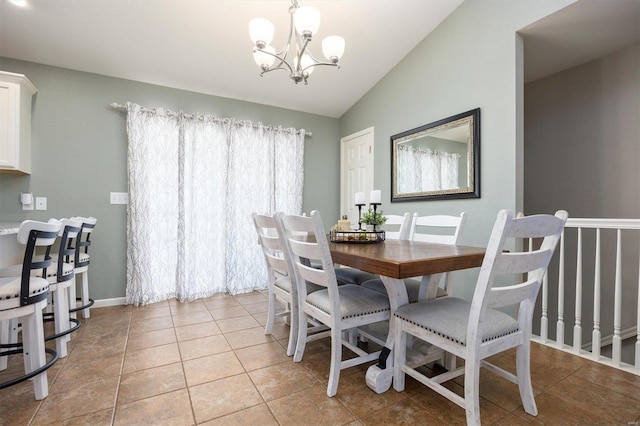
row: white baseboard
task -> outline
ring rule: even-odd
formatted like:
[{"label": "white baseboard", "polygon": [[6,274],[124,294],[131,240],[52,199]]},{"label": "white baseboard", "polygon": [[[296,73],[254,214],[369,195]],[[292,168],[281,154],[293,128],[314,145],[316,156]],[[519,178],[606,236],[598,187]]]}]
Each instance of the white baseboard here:
[{"label": "white baseboard", "polygon": [[125,305],[126,303],[126,298],[124,297],[120,297],[116,298],[96,300],[92,308],[97,308],[113,306]]}]

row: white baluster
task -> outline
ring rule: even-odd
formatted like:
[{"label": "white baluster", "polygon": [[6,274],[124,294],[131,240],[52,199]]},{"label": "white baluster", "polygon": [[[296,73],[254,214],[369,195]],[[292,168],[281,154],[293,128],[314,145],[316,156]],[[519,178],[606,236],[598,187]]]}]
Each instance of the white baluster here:
[{"label": "white baluster", "polygon": [[582,297],[583,284],[582,277],[582,266],[583,262],[582,253],[582,228],[577,228],[577,245],[576,268],[576,290],[575,313],[575,321],[573,337],[573,346],[575,353],[579,354],[581,350],[582,342]]},{"label": "white baluster", "polygon": [[564,294],[565,290],[564,273],[564,260],[565,256],[564,245],[565,247],[564,232],[561,236],[560,245],[560,257],[558,279],[558,315],[556,331],[556,344],[561,349],[564,345],[564,307]]},{"label": "white baluster", "polygon": [[621,314],[622,284],[622,264],[621,229],[617,229],[616,265],[614,298],[614,333],[612,341],[612,362],[616,367],[620,367],[621,357],[621,347],[622,343],[621,334]]},{"label": "white baluster", "polygon": [[600,297],[601,281],[601,258],[600,235],[600,228],[596,228],[596,250],[595,259],[594,282],[594,323],[592,335],[592,358],[595,360],[599,360],[600,356],[601,342],[600,319],[600,307],[601,301]]}]

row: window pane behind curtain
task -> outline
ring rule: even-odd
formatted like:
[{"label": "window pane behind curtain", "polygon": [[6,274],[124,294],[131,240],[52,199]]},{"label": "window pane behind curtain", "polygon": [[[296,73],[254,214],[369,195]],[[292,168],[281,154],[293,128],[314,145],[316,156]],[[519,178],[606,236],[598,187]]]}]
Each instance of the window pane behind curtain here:
[{"label": "window pane behind curtain", "polygon": [[[142,304],[174,297],[184,300],[192,300],[221,292],[240,293],[266,287],[266,270],[251,218],[251,212],[272,214],[280,210],[289,213],[300,213],[302,204],[304,136],[279,129],[272,130],[250,125],[240,126],[233,122],[222,122],[211,117],[188,118],[174,118],[174,125],[180,132],[174,130],[160,137],[170,148],[161,163],[145,162],[150,170],[130,169],[130,197],[129,222],[136,223],[138,217],[150,217],[148,221],[152,226],[140,229],[140,234],[129,233],[128,253],[133,254],[146,249],[145,262],[128,261],[128,276],[138,279],[127,279],[127,303]],[[158,144],[153,128],[130,105],[128,123],[130,158],[139,156],[131,151],[131,139],[140,139],[134,145],[143,152]],[[158,187],[164,185],[173,198],[168,205],[147,196],[139,204],[138,189],[148,186]],[[152,245],[143,233],[163,233]],[[161,267],[162,273],[147,273]],[[171,176],[163,176],[168,169]]]}]

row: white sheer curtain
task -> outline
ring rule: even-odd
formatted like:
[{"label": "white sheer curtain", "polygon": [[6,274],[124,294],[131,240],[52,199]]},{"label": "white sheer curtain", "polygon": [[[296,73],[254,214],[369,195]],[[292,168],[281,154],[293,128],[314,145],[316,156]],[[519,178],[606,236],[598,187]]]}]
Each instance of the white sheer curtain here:
[{"label": "white sheer curtain", "polygon": [[397,154],[398,192],[403,193],[410,193],[441,190],[446,189],[455,189],[459,187],[458,180],[458,168],[460,155],[453,153],[441,152],[425,148],[406,146],[398,146]]},{"label": "white sheer curtain", "polygon": [[192,300],[223,292],[235,294],[263,288],[266,281],[263,261],[251,220],[252,211],[273,214],[276,210],[300,214],[302,206],[304,132],[218,119],[214,117],[167,113],[163,109],[147,110],[130,102],[127,115],[129,186],[127,269],[127,303],[138,305],[173,298]]}]

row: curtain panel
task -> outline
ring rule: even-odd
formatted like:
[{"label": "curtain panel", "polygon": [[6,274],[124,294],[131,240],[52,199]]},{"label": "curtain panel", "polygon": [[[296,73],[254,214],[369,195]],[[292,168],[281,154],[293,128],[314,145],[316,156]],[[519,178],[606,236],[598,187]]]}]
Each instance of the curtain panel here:
[{"label": "curtain panel", "polygon": [[162,109],[149,110],[129,102],[127,116],[129,191],[127,226],[127,283],[126,300],[128,304],[142,305],[172,298],[184,301],[207,297],[222,292],[236,294],[266,288],[266,268],[251,219],[252,211],[267,214],[281,211],[299,215],[302,209],[304,130],[284,129],[204,115],[171,113]]}]

